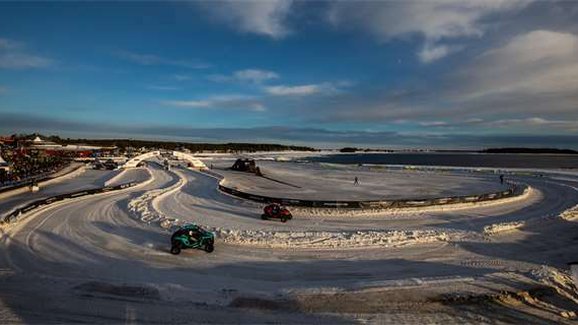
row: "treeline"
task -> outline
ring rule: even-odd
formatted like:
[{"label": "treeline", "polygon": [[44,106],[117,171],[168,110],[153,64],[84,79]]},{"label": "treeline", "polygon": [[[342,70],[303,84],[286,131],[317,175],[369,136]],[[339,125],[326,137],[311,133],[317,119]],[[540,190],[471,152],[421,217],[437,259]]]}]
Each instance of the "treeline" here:
[{"label": "treeline", "polygon": [[480,151],[483,153],[520,153],[543,154],[578,154],[578,151],[573,150],[569,149],[545,148],[490,148]]},{"label": "treeline", "polygon": [[146,140],[122,139],[63,139],[53,136],[48,138],[51,141],[61,144],[82,144],[106,147],[115,146],[122,150],[129,148],[154,148],[168,150],[178,150],[187,149],[193,152],[207,151],[230,152],[284,151],[292,150],[297,151],[316,151],[316,149],[310,147],[275,144],[243,143],[196,143]]},{"label": "treeline", "polygon": [[344,153],[366,152],[394,152],[393,150],[387,149],[371,149],[367,148],[363,149],[364,148],[349,147],[345,147],[341,149],[340,148],[339,152]]}]

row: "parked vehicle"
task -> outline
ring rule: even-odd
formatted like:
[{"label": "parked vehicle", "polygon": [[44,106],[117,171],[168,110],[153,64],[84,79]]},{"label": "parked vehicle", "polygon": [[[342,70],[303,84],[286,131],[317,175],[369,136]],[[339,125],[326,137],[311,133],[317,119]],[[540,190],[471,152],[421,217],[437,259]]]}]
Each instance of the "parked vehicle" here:
[{"label": "parked vehicle", "polygon": [[103,165],[108,170],[113,170],[117,168],[118,166],[118,164],[114,161],[112,159],[108,159]]}]

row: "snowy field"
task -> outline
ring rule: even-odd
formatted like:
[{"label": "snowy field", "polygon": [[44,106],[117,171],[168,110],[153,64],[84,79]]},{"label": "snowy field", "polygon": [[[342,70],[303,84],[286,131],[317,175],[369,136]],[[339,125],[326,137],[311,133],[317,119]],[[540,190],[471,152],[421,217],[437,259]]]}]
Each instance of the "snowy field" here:
[{"label": "snowy field", "polygon": [[[260,177],[248,173],[232,171],[225,168],[232,166],[229,161],[219,162],[214,163],[215,172],[225,175],[226,179],[223,185],[246,192],[260,195],[296,199],[321,200],[378,200],[423,199],[470,195],[503,191],[509,187],[505,184],[500,184],[499,175],[491,174],[487,175],[468,173],[420,171],[416,170],[396,170],[377,167],[359,166],[347,166],[332,164],[261,161],[257,163],[264,177]],[[358,185],[353,181],[358,177]]]},{"label": "snowy field", "polygon": [[[287,223],[260,220],[262,205],[223,194],[216,189],[220,180],[201,172],[178,167],[167,171],[152,163],[145,169],[110,172],[86,171],[33,195],[46,195],[137,180],[141,185],[124,190],[68,200],[34,211],[18,222],[0,227],[0,323],[73,323],[80,322],[121,323],[169,322],[256,323],[271,322],[294,323],[385,323],[574,323],[578,309],[578,291],[565,264],[578,259],[578,175],[569,171],[563,175],[543,170],[543,177],[510,175],[509,179],[531,187],[521,198],[449,208],[346,214],[319,213],[310,209],[294,209],[294,219]],[[324,195],[356,197],[384,196],[468,194],[501,188],[496,175],[462,175],[451,172],[408,172],[333,166],[270,162],[259,162],[267,176],[301,187],[308,197]],[[217,234],[216,250],[211,255],[199,250],[186,250],[176,257],[168,252],[171,229],[186,222],[195,222],[212,230]],[[219,169],[233,163],[232,156],[209,159],[226,178],[257,191],[269,184],[251,183],[248,177],[232,178],[233,173]],[[0,201],[0,211],[10,210],[15,204],[32,200],[31,193]],[[351,186],[355,175],[360,178],[360,187]],[[275,184],[275,192],[285,188]]]}]

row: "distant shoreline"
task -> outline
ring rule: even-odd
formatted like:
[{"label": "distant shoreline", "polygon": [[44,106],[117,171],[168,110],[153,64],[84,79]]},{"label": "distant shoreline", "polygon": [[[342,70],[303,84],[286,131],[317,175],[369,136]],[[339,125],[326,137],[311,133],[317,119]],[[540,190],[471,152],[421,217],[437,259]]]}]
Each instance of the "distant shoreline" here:
[{"label": "distant shoreline", "polygon": [[209,143],[205,142],[130,139],[124,138],[113,139],[61,138],[57,135],[47,136],[35,133],[18,135],[13,141],[29,141],[39,137],[48,141],[64,146],[81,144],[86,145],[125,149],[126,148],[138,148],[170,150],[189,150],[195,153],[213,152],[230,153],[246,153],[295,151],[296,152],[328,152],[337,154],[386,153],[410,153],[414,154],[423,153],[435,153],[442,154],[447,153],[468,154],[472,153],[493,154],[539,154],[562,155],[578,155],[578,150],[553,148],[502,147],[479,149],[411,149],[365,148],[361,147],[323,148],[315,148],[307,146],[272,143],[230,142]]},{"label": "distant shoreline", "polygon": [[529,154],[578,154],[578,151],[568,149],[546,148],[491,148],[480,151],[483,153],[503,153],[514,154],[518,153]]},{"label": "distant shoreline", "polygon": [[578,168],[578,155],[572,154],[548,153],[510,153],[462,152],[438,152],[431,151],[427,152],[373,152],[339,153],[315,157],[309,160],[319,162],[345,164],[368,164],[385,165],[436,166],[469,167],[510,168],[569,169],[574,169]]}]

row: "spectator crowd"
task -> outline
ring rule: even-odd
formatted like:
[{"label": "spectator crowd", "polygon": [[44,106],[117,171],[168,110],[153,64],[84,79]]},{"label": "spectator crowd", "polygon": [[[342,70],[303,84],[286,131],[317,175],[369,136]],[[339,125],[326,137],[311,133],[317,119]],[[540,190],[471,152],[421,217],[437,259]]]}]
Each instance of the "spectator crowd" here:
[{"label": "spectator crowd", "polygon": [[4,149],[0,151],[7,168],[0,168],[0,187],[9,186],[31,181],[35,179],[57,171],[66,166],[68,160],[57,156],[44,156],[38,155],[34,156],[23,153],[17,149],[9,150]]}]

